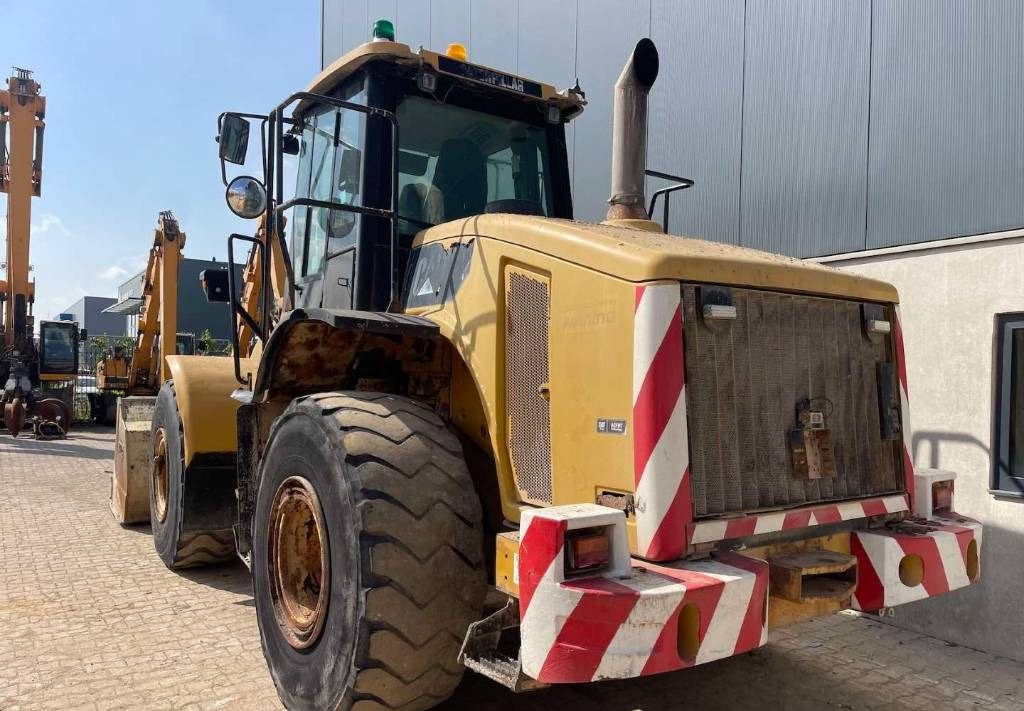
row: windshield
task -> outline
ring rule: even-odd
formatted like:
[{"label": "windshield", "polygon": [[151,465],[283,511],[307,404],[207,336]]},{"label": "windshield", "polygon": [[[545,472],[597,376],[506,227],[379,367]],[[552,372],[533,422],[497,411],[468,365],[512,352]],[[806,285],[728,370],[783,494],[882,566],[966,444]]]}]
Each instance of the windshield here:
[{"label": "windshield", "polygon": [[42,358],[46,372],[75,372],[75,347],[74,332],[71,326],[47,324],[41,341],[43,350]]},{"label": "windshield", "polygon": [[420,227],[487,212],[509,212],[550,216],[554,214],[547,135],[546,128],[409,95],[396,108],[400,131],[398,216]]}]

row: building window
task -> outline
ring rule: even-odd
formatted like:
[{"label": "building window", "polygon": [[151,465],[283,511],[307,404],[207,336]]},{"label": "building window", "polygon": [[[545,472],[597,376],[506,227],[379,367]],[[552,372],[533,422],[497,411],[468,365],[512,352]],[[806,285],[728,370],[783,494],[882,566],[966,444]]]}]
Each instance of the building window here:
[{"label": "building window", "polygon": [[993,463],[992,486],[998,492],[1024,497],[1024,313],[996,315],[996,342],[995,440],[992,459]]}]

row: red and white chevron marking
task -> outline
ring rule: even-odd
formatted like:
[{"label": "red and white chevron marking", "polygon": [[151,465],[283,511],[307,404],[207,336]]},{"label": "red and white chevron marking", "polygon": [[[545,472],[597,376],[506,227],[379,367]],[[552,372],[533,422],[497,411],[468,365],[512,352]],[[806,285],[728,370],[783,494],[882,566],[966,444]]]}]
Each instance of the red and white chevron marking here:
[{"label": "red and white chevron marking", "polygon": [[[852,598],[855,609],[869,611],[898,605],[941,594],[970,585],[980,577],[980,553],[982,526],[977,522],[960,517],[948,519],[909,519],[906,526],[854,532],[851,539],[851,551],[858,559],[858,586]],[[923,580],[912,588],[901,581],[899,569],[901,561],[910,553],[920,556],[923,569]],[[972,556],[976,564],[973,579],[969,574],[969,560]]]},{"label": "red and white chevron marking", "polygon": [[900,396],[900,416],[903,439],[904,475],[911,510],[914,510],[915,491],[914,468],[912,457],[907,371],[906,360],[900,312],[899,306],[895,304],[894,309],[893,337],[896,351],[897,368],[901,391]]},{"label": "red and white chevron marking", "polygon": [[636,287],[633,339],[633,441],[636,502],[637,554],[648,559],[661,561],[678,559],[686,551],[686,524],[692,519],[689,477],[689,462],[685,396],[682,309],[680,288],[678,282],[655,282]]},{"label": "red and white chevron marking", "polygon": [[908,498],[900,494],[890,496],[805,507],[793,510],[752,515],[736,518],[702,521],[689,524],[688,540],[691,546],[701,544],[826,524],[831,524],[849,520],[909,511]]},{"label": "red and white chevron marking", "polygon": [[[623,512],[590,504],[534,510],[523,514],[519,555],[522,666],[525,674],[546,683],[567,683],[640,676],[687,667],[738,654],[763,645],[767,637],[766,619],[769,566],[764,561],[735,554],[724,554],[713,560],[656,565],[628,559]],[[563,542],[566,530],[611,525],[613,550],[611,568],[595,577],[565,579]],[[678,641],[680,615],[696,613],[699,645],[692,654]]]}]

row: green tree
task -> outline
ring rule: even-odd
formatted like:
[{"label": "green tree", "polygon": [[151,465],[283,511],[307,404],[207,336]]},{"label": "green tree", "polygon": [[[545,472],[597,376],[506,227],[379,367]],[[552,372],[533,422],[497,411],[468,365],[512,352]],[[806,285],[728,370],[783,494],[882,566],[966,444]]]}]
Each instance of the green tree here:
[{"label": "green tree", "polygon": [[214,339],[209,329],[205,329],[200,335],[198,339],[199,348],[197,348],[197,352],[204,354],[213,354],[214,343]]}]

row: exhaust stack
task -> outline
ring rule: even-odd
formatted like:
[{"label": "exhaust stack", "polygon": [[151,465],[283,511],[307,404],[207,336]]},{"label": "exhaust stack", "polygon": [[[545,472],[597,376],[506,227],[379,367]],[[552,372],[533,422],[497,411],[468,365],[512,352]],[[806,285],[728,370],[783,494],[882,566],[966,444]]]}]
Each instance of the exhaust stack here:
[{"label": "exhaust stack", "polygon": [[610,206],[605,219],[650,219],[645,207],[645,177],[647,137],[647,112],[648,94],[658,75],[659,65],[658,51],[651,39],[645,38],[638,42],[615,84],[613,114],[613,132]]}]

